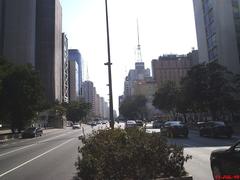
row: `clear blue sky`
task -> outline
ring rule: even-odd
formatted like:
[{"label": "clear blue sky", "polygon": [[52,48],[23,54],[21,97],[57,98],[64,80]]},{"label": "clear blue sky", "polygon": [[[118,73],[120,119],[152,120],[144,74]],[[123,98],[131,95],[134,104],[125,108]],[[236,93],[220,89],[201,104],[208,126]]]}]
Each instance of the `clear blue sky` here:
[{"label": "clear blue sky", "polygon": [[[118,110],[118,96],[123,94],[124,83],[124,79],[130,69],[134,68],[134,64],[136,60],[137,34],[137,25],[136,20],[138,17],[140,32],[140,42],[142,50],[142,57],[146,68],[151,68],[151,60],[157,58],[161,55],[170,53],[175,54],[185,54],[191,51],[192,47],[197,48],[197,44],[192,0],[108,0],[109,22],[111,53],[113,84],[114,109]],[[82,55],[83,61],[84,81],[87,77],[86,74],[88,66],[89,80],[93,81],[98,94],[108,100],[108,87],[105,85],[108,84],[107,67],[103,65],[107,60],[107,54],[105,6],[105,0],[61,0],[63,11],[63,31],[67,34],[69,42],[69,48],[79,49]]]}]

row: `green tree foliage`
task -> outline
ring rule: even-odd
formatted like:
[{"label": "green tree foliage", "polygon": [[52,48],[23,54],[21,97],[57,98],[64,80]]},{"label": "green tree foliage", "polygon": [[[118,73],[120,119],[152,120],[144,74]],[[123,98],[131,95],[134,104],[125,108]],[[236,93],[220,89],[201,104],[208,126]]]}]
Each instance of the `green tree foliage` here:
[{"label": "green tree foliage", "polygon": [[0,68],[6,71],[0,74],[6,74],[1,77],[1,90],[0,94],[1,102],[1,113],[5,115],[5,120],[10,124],[12,129],[18,129],[19,131],[26,126],[30,125],[32,120],[36,114],[42,104],[44,99],[43,94],[43,89],[41,85],[39,77],[37,72],[32,69],[34,68],[30,65],[23,65],[15,66],[7,64],[3,61],[1,61]]},{"label": "green tree foliage", "polygon": [[236,105],[234,92],[235,86],[233,82],[233,77],[234,77],[232,73],[228,72],[226,68],[214,62],[206,64],[202,64],[195,66],[188,72],[187,76],[183,79],[182,84],[182,89],[185,95],[185,98],[191,100],[191,110],[194,112],[207,112],[211,114],[213,119],[217,119],[219,115],[220,115],[224,112],[229,112],[235,109],[235,103]]},{"label": "green tree foliage", "polygon": [[102,130],[94,134],[84,141],[85,145],[80,150],[81,156],[76,164],[78,171],[78,176],[83,180],[94,180],[99,179],[110,180],[114,179],[123,180],[137,180],[154,179],[158,177],[167,177],[171,176],[178,177],[186,174],[184,167],[184,162],[191,158],[188,156],[184,157],[182,147],[168,144],[166,139],[158,134],[148,134],[142,131],[134,129],[127,131],[119,129],[115,129],[113,130]]},{"label": "green tree foliage", "polygon": [[74,122],[79,122],[82,118],[86,117],[88,113],[89,113],[91,109],[91,105],[90,104],[85,102],[81,100],[82,101],[75,101],[68,103],[70,104],[65,104],[66,110],[66,115],[68,120]]},{"label": "green tree foliage", "polygon": [[231,113],[239,111],[240,99],[240,75],[235,75],[229,72],[228,72],[226,68],[214,62],[206,64],[205,63],[197,65],[191,68],[188,72],[186,77],[182,79],[180,86],[177,87],[174,83],[170,82],[166,83],[163,87],[158,90],[154,96],[153,105],[159,109],[164,110],[169,113],[174,112],[182,113],[185,117],[186,113],[191,112],[195,113],[198,112],[202,113],[202,112],[210,114],[214,120],[219,119],[219,117],[227,113]]},{"label": "green tree foliage", "polygon": [[120,114],[122,114],[125,118],[130,119],[143,119],[145,116],[147,112],[146,109],[146,104],[147,100],[145,96],[141,95],[136,95],[138,96],[133,96],[125,98],[125,99],[122,103],[119,108]]},{"label": "green tree foliage", "polygon": [[207,107],[206,105],[208,100],[207,97],[207,90],[208,86],[207,81],[207,71],[206,66],[205,64],[201,64],[193,67],[188,71],[187,76],[183,79],[181,84],[182,86],[182,92],[186,99],[190,99],[191,106],[191,110],[194,112],[205,112]]},{"label": "green tree foliage", "polygon": [[165,111],[174,115],[175,116],[177,106],[177,102],[178,92],[179,94],[177,87],[175,83],[171,81],[169,81],[166,83],[160,88],[158,90],[154,95],[153,104],[155,107],[161,110]]}]

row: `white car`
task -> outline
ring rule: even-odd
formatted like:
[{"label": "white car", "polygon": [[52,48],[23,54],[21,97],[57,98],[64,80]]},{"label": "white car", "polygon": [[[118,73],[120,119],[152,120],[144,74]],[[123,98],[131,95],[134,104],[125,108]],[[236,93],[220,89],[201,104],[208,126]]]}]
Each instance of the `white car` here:
[{"label": "white car", "polygon": [[74,123],[72,127],[74,129],[80,129],[80,124],[78,123]]},{"label": "white car", "polygon": [[132,120],[128,120],[126,123],[125,128],[132,128],[137,127],[137,125],[136,121]]}]

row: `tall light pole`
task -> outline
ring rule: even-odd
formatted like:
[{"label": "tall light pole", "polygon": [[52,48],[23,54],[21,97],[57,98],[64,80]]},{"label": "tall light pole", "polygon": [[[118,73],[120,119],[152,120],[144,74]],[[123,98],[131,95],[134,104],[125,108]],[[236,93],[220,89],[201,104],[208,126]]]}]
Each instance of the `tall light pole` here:
[{"label": "tall light pole", "polygon": [[105,0],[105,4],[106,18],[106,22],[107,38],[107,42],[108,58],[108,62],[103,65],[105,65],[109,66],[108,67],[108,71],[109,85],[108,83],[109,89],[109,107],[110,121],[110,125],[111,129],[114,129],[114,124],[113,109],[113,105],[112,88],[112,82],[111,67],[112,63],[111,62],[110,45],[109,34],[109,30],[108,15],[108,11],[107,0]]}]

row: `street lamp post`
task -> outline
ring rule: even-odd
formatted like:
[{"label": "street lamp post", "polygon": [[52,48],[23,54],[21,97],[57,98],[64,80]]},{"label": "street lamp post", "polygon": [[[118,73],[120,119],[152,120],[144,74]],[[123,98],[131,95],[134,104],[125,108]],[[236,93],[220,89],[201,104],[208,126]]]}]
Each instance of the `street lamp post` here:
[{"label": "street lamp post", "polygon": [[112,65],[110,57],[111,57],[110,54],[110,47],[109,32],[108,15],[108,11],[107,0],[105,0],[105,4],[106,18],[106,22],[107,38],[107,42],[108,58],[108,62],[103,65],[105,65],[109,66],[108,67],[108,71],[109,85],[108,83],[109,89],[109,105],[110,121],[110,125],[111,129],[114,129],[114,124],[113,109],[113,105],[112,88],[112,82],[111,69],[111,65]]}]

